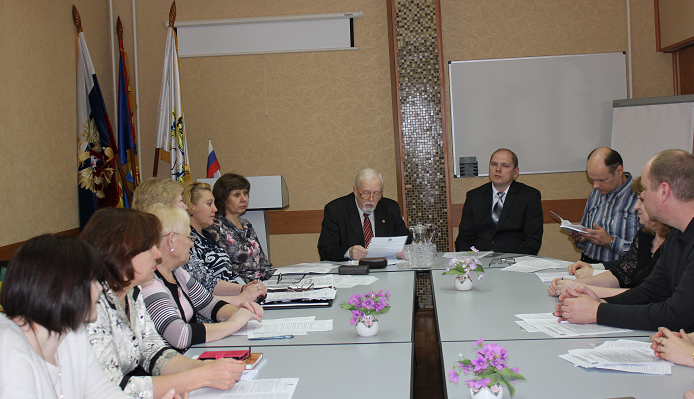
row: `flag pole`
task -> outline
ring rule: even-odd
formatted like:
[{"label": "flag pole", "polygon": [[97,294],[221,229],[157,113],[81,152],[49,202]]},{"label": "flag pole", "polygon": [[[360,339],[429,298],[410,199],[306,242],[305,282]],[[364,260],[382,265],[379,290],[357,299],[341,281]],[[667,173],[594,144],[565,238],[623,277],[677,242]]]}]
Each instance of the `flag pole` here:
[{"label": "flag pole", "polygon": [[[170,8],[169,17],[169,23],[168,27],[173,29],[174,27],[176,16],[176,5],[174,0]],[[158,173],[158,167],[160,155],[160,148],[155,148],[154,162],[153,169],[153,177],[157,177]]]},{"label": "flag pole", "polygon": [[[111,148],[113,149],[114,155],[116,162],[116,168],[118,172],[118,175],[121,181],[125,181],[122,164],[119,156],[116,143],[111,126],[111,124],[107,114],[105,116],[107,128],[111,142]],[[81,18],[77,9],[73,3],[72,12],[73,16],[73,20],[76,26],[78,34],[83,31],[81,24]],[[132,203],[131,195],[129,190],[125,189],[126,197],[129,203]]]}]

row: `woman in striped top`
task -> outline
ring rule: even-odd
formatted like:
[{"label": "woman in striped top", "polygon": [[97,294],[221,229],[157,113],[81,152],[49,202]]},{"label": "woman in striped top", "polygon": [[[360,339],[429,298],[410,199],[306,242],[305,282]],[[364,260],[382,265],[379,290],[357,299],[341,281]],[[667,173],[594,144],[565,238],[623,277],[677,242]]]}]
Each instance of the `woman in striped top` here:
[{"label": "woman in striped top", "polygon": [[[157,266],[154,279],[142,285],[145,304],[157,330],[170,345],[182,352],[188,349],[191,345],[218,340],[235,332],[245,325],[251,319],[262,320],[262,308],[254,302],[242,302],[238,308],[215,297],[185,271],[180,266],[188,262],[192,242],[190,236],[189,218],[186,212],[181,209],[159,204],[150,210],[162,223],[162,236],[158,247],[162,253],[161,262]],[[216,323],[202,324],[197,322],[197,314]]]}]

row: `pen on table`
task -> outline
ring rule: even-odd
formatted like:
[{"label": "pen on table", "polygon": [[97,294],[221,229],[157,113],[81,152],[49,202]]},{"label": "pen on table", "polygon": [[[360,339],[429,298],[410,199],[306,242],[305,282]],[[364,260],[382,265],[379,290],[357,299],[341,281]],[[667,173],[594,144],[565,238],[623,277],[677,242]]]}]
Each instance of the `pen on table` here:
[{"label": "pen on table", "polygon": [[294,335],[281,335],[281,336],[261,337],[248,338],[248,340],[265,340],[284,339],[290,339],[294,338]]}]

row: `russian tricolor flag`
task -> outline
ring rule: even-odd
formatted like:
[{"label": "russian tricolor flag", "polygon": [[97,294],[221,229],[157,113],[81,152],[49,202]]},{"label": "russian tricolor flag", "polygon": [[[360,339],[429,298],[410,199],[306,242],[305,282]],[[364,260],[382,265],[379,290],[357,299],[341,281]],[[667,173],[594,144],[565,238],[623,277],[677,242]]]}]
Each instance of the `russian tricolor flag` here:
[{"label": "russian tricolor flag", "polygon": [[218,161],[210,140],[209,141],[208,150],[207,171],[206,178],[218,178],[221,176],[220,171],[220,165]]}]

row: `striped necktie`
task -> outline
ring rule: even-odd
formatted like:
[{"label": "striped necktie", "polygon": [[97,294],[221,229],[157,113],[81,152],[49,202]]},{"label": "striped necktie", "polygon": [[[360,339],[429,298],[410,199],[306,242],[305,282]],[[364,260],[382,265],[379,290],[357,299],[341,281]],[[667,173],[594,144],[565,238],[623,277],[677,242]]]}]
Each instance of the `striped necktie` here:
[{"label": "striped necktie", "polygon": [[364,234],[365,244],[364,248],[368,248],[370,242],[373,236],[372,226],[368,214],[364,214],[363,230]]},{"label": "striped necktie", "polygon": [[503,198],[505,193],[503,192],[499,192],[498,194],[497,192],[498,198],[498,199],[492,211],[492,218],[495,225],[497,225],[498,221],[500,217],[503,206]]}]

